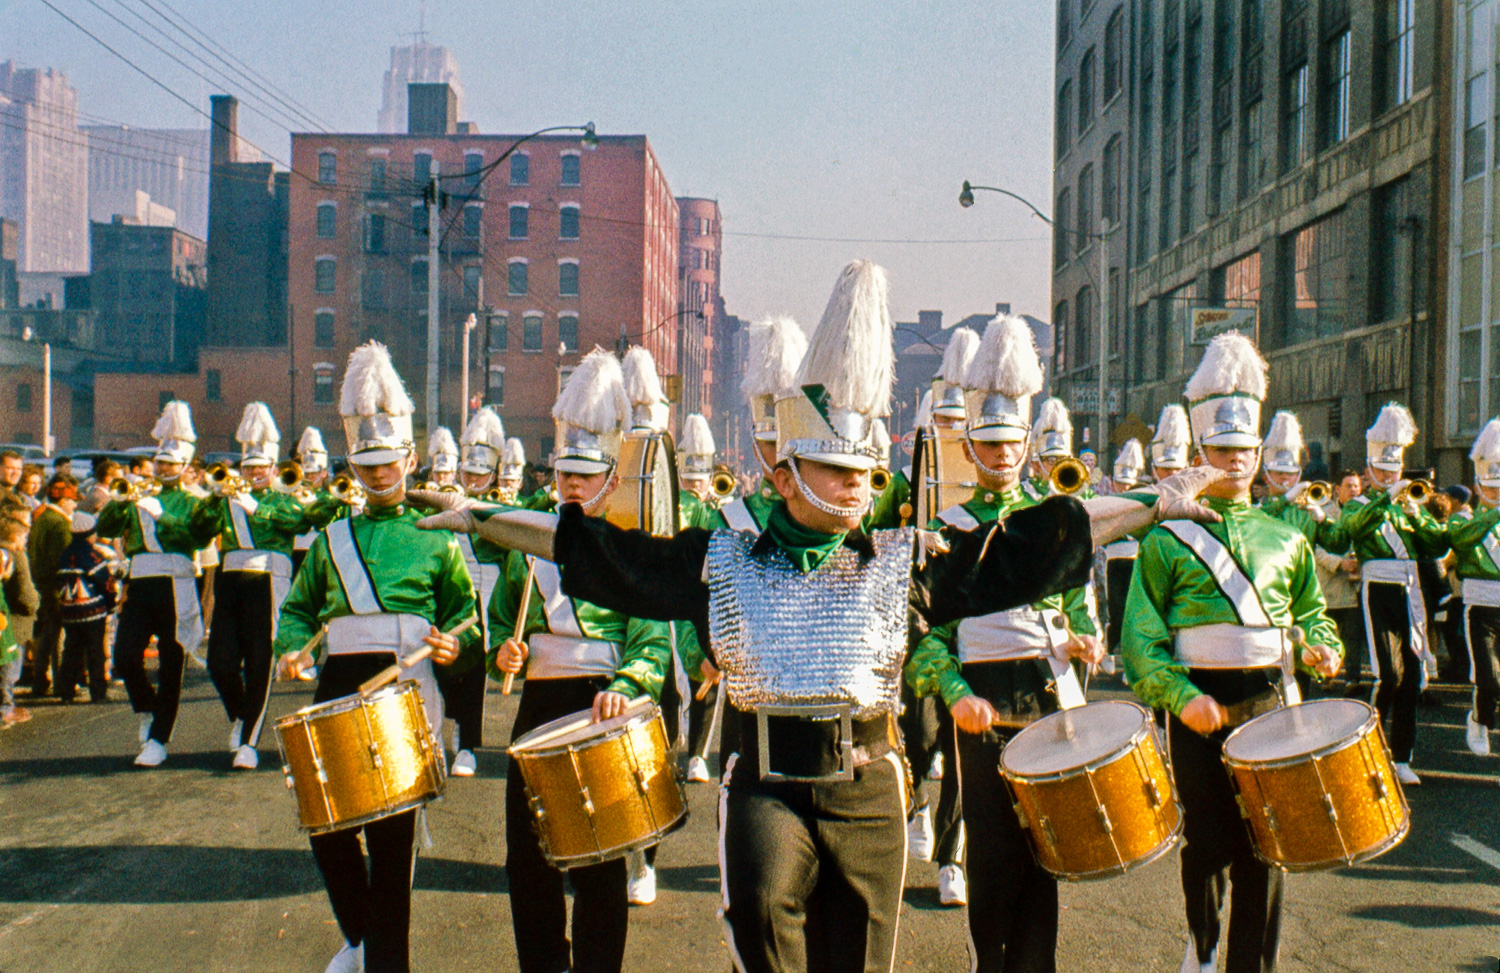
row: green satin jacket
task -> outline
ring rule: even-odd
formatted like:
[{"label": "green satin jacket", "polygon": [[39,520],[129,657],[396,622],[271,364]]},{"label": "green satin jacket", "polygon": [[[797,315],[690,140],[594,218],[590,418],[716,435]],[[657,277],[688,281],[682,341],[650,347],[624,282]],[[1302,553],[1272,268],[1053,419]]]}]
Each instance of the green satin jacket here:
[{"label": "green satin jacket", "polygon": [[1488,507],[1476,496],[1477,509],[1472,513],[1466,512],[1456,513],[1448,519],[1446,526],[1447,536],[1455,556],[1454,570],[1460,578],[1500,581],[1500,566],[1486,549],[1485,542],[1500,526],[1500,507]]},{"label": "green satin jacket", "polygon": [[[1237,612],[1201,560],[1175,535],[1159,525],[1141,542],[1126,603],[1121,648],[1129,684],[1145,705],[1177,714],[1201,693],[1192,683],[1187,668],[1175,659],[1174,633],[1182,629],[1211,624],[1240,624]],[[1330,619],[1316,574],[1312,547],[1297,529],[1242,501],[1207,499],[1205,504],[1222,515],[1223,522],[1205,525],[1209,532],[1229,549],[1242,571],[1250,578],[1272,623],[1280,627],[1301,626],[1309,644],[1324,644],[1342,653],[1344,648]],[[1298,658],[1296,666],[1311,673]]]},{"label": "green satin jacket", "polygon": [[1350,550],[1351,541],[1340,520],[1329,518],[1320,523],[1314,519],[1304,506],[1288,501],[1284,495],[1266,499],[1260,506],[1261,510],[1294,527],[1306,537],[1309,543],[1332,554],[1345,554]]},{"label": "green satin jacket", "polygon": [[898,528],[907,525],[912,515],[912,486],[905,469],[892,470],[890,480],[886,488],[874,501],[865,521],[865,530]]},{"label": "green satin jacket", "polygon": [[[163,552],[180,554],[192,558],[196,552],[212,542],[215,531],[200,532],[193,530],[192,515],[201,498],[184,490],[177,484],[164,486],[157,496],[163,512],[156,522],[156,536]],[[106,539],[123,538],[126,556],[133,556],[146,551],[136,502],[112,500],[99,512],[97,526],[98,536]]]},{"label": "green satin jacket", "polygon": [[[251,492],[250,496],[256,501],[256,511],[247,516],[252,549],[278,552],[291,557],[297,535],[328,526],[343,506],[330,497],[306,506],[290,495],[267,488]],[[229,497],[211,496],[200,501],[190,514],[190,521],[196,536],[219,536],[222,551],[226,553],[242,549],[234,529]]]}]

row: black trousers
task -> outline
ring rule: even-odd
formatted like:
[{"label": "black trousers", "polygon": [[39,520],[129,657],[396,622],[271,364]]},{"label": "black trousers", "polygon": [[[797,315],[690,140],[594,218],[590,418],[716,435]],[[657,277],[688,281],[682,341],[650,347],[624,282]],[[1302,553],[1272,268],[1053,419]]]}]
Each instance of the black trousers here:
[{"label": "black trousers", "polygon": [[[508,768],[506,787],[506,865],[518,967],[521,973],[617,973],[621,970],[628,929],[627,873],[625,859],[561,871],[544,858],[533,825],[520,769],[512,759]],[[592,707],[595,695],[606,687],[607,678],[526,679],[513,730],[512,742],[548,721]],[[569,938],[564,880],[572,884],[574,895],[571,945]]]},{"label": "black trousers", "polygon": [[1126,601],[1135,564],[1135,558],[1113,558],[1105,562],[1107,620],[1106,631],[1108,652],[1117,653],[1122,637]]},{"label": "black trousers", "polygon": [[[124,602],[117,629],[114,653],[116,671],[124,681],[134,712],[153,714],[149,737],[164,745],[170,741],[178,711],[185,661],[184,647],[176,639],[176,604],[172,577],[142,577],[129,579],[125,587]],[[153,686],[145,670],[144,654],[153,634],[158,642],[158,664],[157,685]]]},{"label": "black trousers", "polygon": [[1474,693],[1473,712],[1476,721],[1491,730],[1497,729],[1497,707],[1500,703],[1500,608],[1474,605],[1468,608],[1467,617],[1468,646],[1473,668],[1475,689]]},{"label": "black trousers", "polygon": [[31,653],[31,684],[34,695],[45,695],[50,691],[54,676],[59,672],[63,631],[60,614],[56,605],[57,591],[40,592],[40,605],[34,626]]},{"label": "black trousers", "polygon": [[1366,587],[1367,607],[1378,669],[1374,703],[1386,728],[1394,762],[1410,763],[1414,746],[1416,730],[1416,712],[1420,694],[1424,662],[1412,652],[1406,587],[1399,584],[1373,583]]},{"label": "black trousers", "polygon": [[811,783],[761,782],[752,756],[738,753],[728,758],[728,784],[721,786],[720,870],[725,902],[726,938],[739,973],[888,973],[894,960],[906,864],[905,771],[895,753],[854,769],[854,780]]},{"label": "black trousers", "polygon": [[[1167,733],[1170,758],[1184,814],[1184,842],[1179,856],[1187,922],[1200,961],[1206,961],[1220,941],[1222,907],[1226,892],[1231,894],[1226,956],[1220,968],[1227,973],[1273,973],[1277,966],[1284,874],[1256,859],[1249,831],[1240,813],[1230,776],[1222,761],[1223,744],[1229,729],[1204,737],[1190,730],[1174,717],[1169,717]],[[1189,674],[1194,684],[1226,706],[1261,694],[1280,679],[1272,670],[1192,670]]]},{"label": "black trousers", "polygon": [[[999,769],[1003,748],[1020,730],[997,726],[981,734],[956,733],[962,812],[967,833],[968,921],[975,973],[1051,973],[1055,971],[1059,907],[1057,881],[1038,864]],[[1057,708],[1037,660],[967,664],[962,667],[963,678],[977,695],[989,701],[1003,717],[1017,721],[1034,719]]]},{"label": "black trousers", "polygon": [[92,700],[97,702],[107,698],[107,681],[105,675],[105,649],[106,617],[89,622],[63,625],[65,643],[56,687],[58,696],[67,701],[75,697],[78,685],[86,683]]},{"label": "black trousers", "polygon": [[1360,682],[1363,678],[1364,664],[1368,654],[1363,611],[1359,605],[1349,607],[1328,609],[1327,614],[1334,623],[1345,650],[1344,656],[1343,675],[1350,685]]},{"label": "black trousers", "polygon": [[435,666],[436,681],[444,703],[445,715],[454,721],[456,728],[455,750],[475,751],[482,745],[483,721],[487,674],[484,665],[475,665],[457,675],[450,675],[446,666]]},{"label": "black trousers", "polygon": [[272,680],[272,627],[273,601],[271,576],[263,572],[221,570],[216,573],[214,584],[215,618],[208,638],[207,663],[211,678],[231,722],[242,720],[239,743],[253,747],[258,745]]},{"label": "black trousers", "polygon": [[916,793],[912,802],[914,812],[927,805],[930,799],[923,794],[924,782],[938,754],[943,754],[944,775],[938,786],[938,803],[934,813],[933,826],[935,840],[933,861],[941,866],[963,863],[964,854],[964,833],[959,798],[959,776],[957,768],[955,729],[951,716],[937,696],[916,698],[903,682],[903,712],[899,722]]}]

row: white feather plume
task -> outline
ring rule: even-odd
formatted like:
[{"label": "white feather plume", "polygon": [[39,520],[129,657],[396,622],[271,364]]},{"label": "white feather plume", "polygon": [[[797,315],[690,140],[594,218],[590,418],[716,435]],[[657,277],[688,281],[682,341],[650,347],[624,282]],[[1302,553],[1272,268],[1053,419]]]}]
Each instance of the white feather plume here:
[{"label": "white feather plume", "polygon": [[949,337],[937,377],[950,385],[962,387],[970,363],[977,352],[980,344],[980,335],[968,328],[957,328]]},{"label": "white feather plume", "polygon": [[1185,446],[1191,443],[1190,423],[1185,409],[1181,404],[1172,403],[1163,407],[1152,439],[1152,443],[1162,443],[1169,446]]},{"label": "white feather plume", "polygon": [[502,465],[507,466],[524,466],[526,462],[524,445],[520,439],[512,437],[505,442]]},{"label": "white feather plume", "polygon": [[893,326],[887,303],[887,281],[884,269],[866,260],[855,260],[846,266],[838,279],[822,317],[809,342],[796,382],[798,386],[821,385],[827,394],[829,406],[871,416],[887,415],[894,376]]},{"label": "white feather plume", "polygon": [[1032,436],[1033,442],[1048,433],[1060,433],[1071,443],[1073,436],[1073,427],[1067,407],[1060,398],[1052,397],[1044,401],[1039,410],[1038,417],[1032,428]]},{"label": "white feather plume", "polygon": [[892,440],[885,422],[877,417],[872,424],[872,443],[876,451],[883,455],[887,455],[892,444]]},{"label": "white feather plume", "polygon": [[1138,439],[1132,438],[1127,441],[1116,458],[1115,463],[1116,468],[1141,469],[1145,464],[1144,451],[1142,445]]},{"label": "white feather plume", "polygon": [[716,452],[716,444],[709,425],[705,417],[698,413],[692,413],[685,420],[681,439],[677,446],[677,452],[684,455],[709,456]]},{"label": "white feather plume", "polygon": [[1500,418],[1491,418],[1474,442],[1469,458],[1476,463],[1495,463],[1500,462]]},{"label": "white feather plume", "polygon": [[1037,394],[1044,387],[1043,375],[1033,333],[1023,318],[1003,315],[990,320],[978,350],[968,369],[963,385],[968,390],[996,393],[1015,399]]},{"label": "white feather plume", "polygon": [[1216,336],[1205,351],[1203,358],[1187,385],[1184,394],[1187,401],[1196,403],[1213,396],[1242,393],[1263,401],[1266,395],[1266,364],[1251,341],[1240,333],[1231,331]]},{"label": "white feather plume", "polygon": [[326,454],[327,450],[320,430],[313,426],[308,426],[304,430],[298,442],[297,449],[298,455],[305,456],[311,453],[321,453]]},{"label": "white feather plume", "polygon": [[1416,439],[1418,430],[1412,416],[1407,408],[1397,403],[1389,403],[1383,407],[1375,422],[1366,433],[1367,443],[1394,443],[1408,448]]},{"label": "white feather plume", "polygon": [[251,402],[244,408],[241,420],[235,435],[236,440],[243,444],[264,444],[280,442],[280,436],[270,409],[263,402]]},{"label": "white feather plume", "polygon": [[484,406],[471,417],[461,435],[461,443],[466,446],[481,443],[488,444],[498,451],[505,441],[505,433],[501,419],[491,406]]},{"label": "white feather plume", "polygon": [[627,396],[632,405],[649,405],[654,406],[666,400],[659,378],[655,362],[649,350],[642,346],[632,346],[625,354],[622,363],[622,376]]},{"label": "white feather plume", "polygon": [[768,318],[751,326],[747,334],[748,343],[746,367],[741,389],[747,398],[768,395],[781,397],[794,387],[797,373],[807,349],[807,337],[796,321],[786,315]]},{"label": "white feather plume", "polygon": [[1299,455],[1305,446],[1299,420],[1294,413],[1282,409],[1274,415],[1268,432],[1263,441],[1262,449],[1268,455],[1274,452],[1288,451]]},{"label": "white feather plume", "polygon": [[370,416],[382,412],[390,415],[401,416],[414,414],[414,407],[391,360],[389,352],[385,345],[372,341],[356,348],[350,355],[340,395],[340,413],[344,416]]},{"label": "white feather plume", "polygon": [[190,407],[185,401],[174,400],[167,403],[152,430],[151,437],[159,442],[172,439],[195,443],[196,438],[191,419]]},{"label": "white feather plume", "polygon": [[932,410],[932,392],[929,388],[924,393],[920,401],[914,420],[914,427],[920,429],[931,425],[933,421]]},{"label": "white feather plume", "polygon": [[451,431],[446,427],[439,426],[429,437],[427,443],[427,454],[429,459],[440,455],[458,456],[458,448]]},{"label": "white feather plume", "polygon": [[596,347],[580,363],[569,379],[551,411],[554,419],[597,434],[616,432],[630,417],[630,403],[625,391],[620,362],[612,353]]}]

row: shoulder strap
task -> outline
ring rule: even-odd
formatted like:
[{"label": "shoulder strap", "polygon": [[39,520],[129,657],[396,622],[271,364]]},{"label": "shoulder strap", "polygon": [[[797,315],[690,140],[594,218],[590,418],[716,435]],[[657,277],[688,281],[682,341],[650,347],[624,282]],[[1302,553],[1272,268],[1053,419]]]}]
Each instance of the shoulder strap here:
[{"label": "shoulder strap", "polygon": [[142,544],[148,552],[161,553],[162,549],[156,531],[157,520],[162,516],[163,508],[159,500],[154,497],[147,497],[136,502],[136,509],[142,536]]},{"label": "shoulder strap", "polygon": [[1022,481],[1022,489],[1031,499],[1039,501],[1045,498],[1043,494],[1039,491],[1031,481],[1028,479]]},{"label": "shoulder strap", "polygon": [[976,518],[965,508],[960,504],[956,504],[939,513],[936,518],[944,523],[957,529],[967,531],[972,530],[980,525],[980,521]]},{"label": "shoulder strap", "polygon": [[231,517],[231,523],[237,545],[244,550],[254,550],[256,545],[250,528],[249,517],[254,515],[259,503],[247,494],[229,498],[228,505]]},{"label": "shoulder strap", "polygon": [[758,535],[761,530],[743,499],[737,499],[720,509],[729,528],[736,531],[747,531]]},{"label": "shoulder strap", "polygon": [[1410,555],[1399,532],[1389,520],[1385,520],[1381,524],[1379,531],[1382,538],[1390,549],[1394,558],[1398,560],[1411,560]]},{"label": "shoulder strap", "polygon": [[1163,521],[1161,526],[1174,535],[1192,551],[1210,572],[1221,592],[1231,603],[1239,617],[1242,625],[1250,627],[1272,627],[1272,623],[1260,600],[1259,593],[1227,547],[1200,524],[1185,520]]},{"label": "shoulder strap", "polygon": [[571,598],[561,591],[560,572],[554,562],[528,556],[528,561],[534,566],[536,583],[544,601],[544,607],[549,631],[555,635],[583,637]]},{"label": "shoulder strap", "polygon": [[359,549],[352,528],[352,519],[345,517],[334,520],[325,531],[332,559],[352,612],[356,614],[376,614],[384,611],[377,594],[367,566]]}]

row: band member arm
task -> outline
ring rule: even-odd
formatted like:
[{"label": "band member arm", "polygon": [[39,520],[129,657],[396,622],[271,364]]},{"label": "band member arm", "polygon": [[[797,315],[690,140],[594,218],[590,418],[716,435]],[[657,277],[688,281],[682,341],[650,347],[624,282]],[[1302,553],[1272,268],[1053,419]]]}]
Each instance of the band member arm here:
[{"label": "band member arm", "polygon": [[1458,550],[1471,548],[1482,543],[1484,539],[1500,522],[1500,506],[1486,509],[1482,509],[1470,516],[1459,514],[1450,517],[1447,522],[1447,537],[1453,549]]},{"label": "band member arm", "polygon": [[903,516],[901,509],[910,501],[911,489],[910,484],[903,473],[899,470],[893,471],[887,487],[875,499],[865,521],[867,529],[890,529],[900,527],[910,515]]},{"label": "band member arm", "polygon": [[671,629],[668,623],[632,617],[628,621],[620,661],[613,679],[605,690],[632,698],[644,694],[649,694],[653,701],[659,701],[666,674],[670,666],[672,650]]},{"label": "band member arm", "polygon": [[[529,578],[528,563],[525,555],[513,550],[505,560],[503,581],[495,586],[486,609],[490,636],[489,644],[486,648],[486,669],[491,678],[502,682],[507,674],[498,668],[499,648],[516,633],[516,617],[522,600],[522,590]],[[530,579],[533,589],[528,604],[525,623],[520,635],[524,640],[534,633],[547,631],[545,600],[537,589],[535,579]]]},{"label": "band member arm", "polygon": [[[272,649],[276,659],[300,651],[321,629],[323,612],[331,589],[336,591],[339,583],[333,569],[325,536],[319,536],[310,549],[303,564],[294,577],[287,595],[280,609],[276,639]],[[314,662],[321,660],[322,648],[321,644],[314,651]]]},{"label": "band member arm", "polygon": [[[477,590],[456,539],[451,534],[439,570],[432,579],[434,604],[434,625],[442,632],[452,631],[476,615],[479,610]],[[460,656],[447,666],[447,671],[456,675],[483,664],[484,656],[483,637],[479,626],[475,625],[458,636]]]},{"label": "band member arm", "polygon": [[107,539],[124,538],[129,531],[134,513],[134,505],[130,501],[110,500],[98,513],[96,531],[99,537]]},{"label": "band member arm", "polygon": [[958,659],[953,650],[958,622],[951,622],[931,629],[911,648],[903,670],[905,679],[918,698],[939,694],[947,708],[951,708],[962,699],[974,693],[962,676]]},{"label": "band member arm", "polygon": [[707,660],[698,636],[696,627],[688,620],[679,620],[674,626],[677,656],[691,681],[701,682],[703,678],[702,665]]},{"label": "band member arm", "polygon": [[1073,501],[1081,504],[1089,517],[1093,546],[1103,546],[1129,535],[1133,535],[1148,529],[1156,522],[1156,494],[1138,492],[1129,494],[1107,497],[1095,497]]}]

